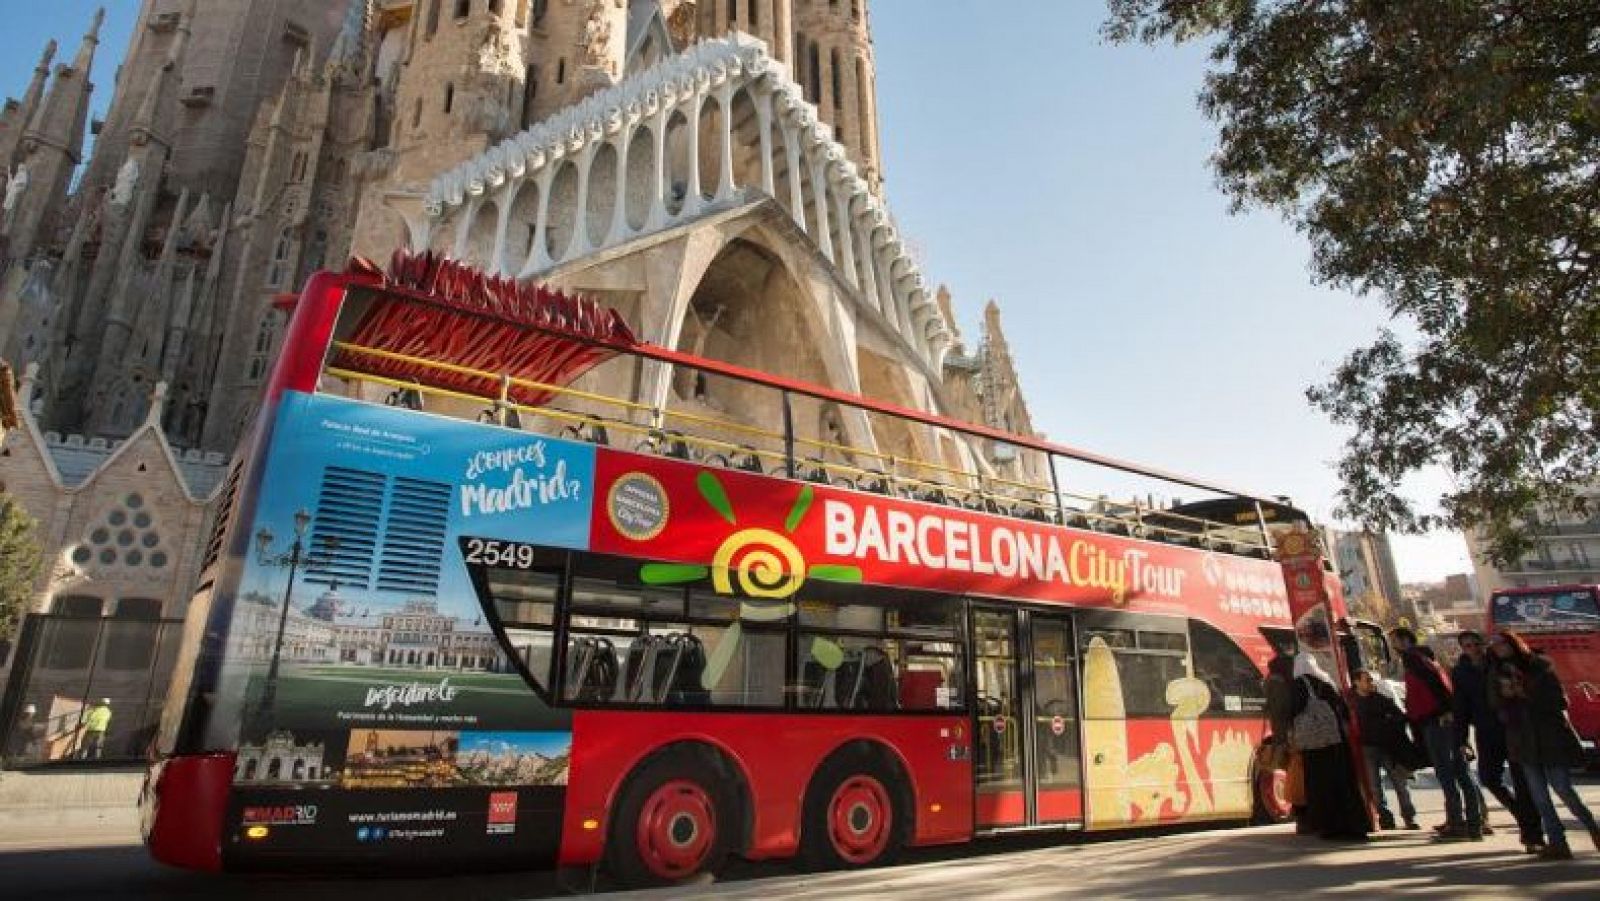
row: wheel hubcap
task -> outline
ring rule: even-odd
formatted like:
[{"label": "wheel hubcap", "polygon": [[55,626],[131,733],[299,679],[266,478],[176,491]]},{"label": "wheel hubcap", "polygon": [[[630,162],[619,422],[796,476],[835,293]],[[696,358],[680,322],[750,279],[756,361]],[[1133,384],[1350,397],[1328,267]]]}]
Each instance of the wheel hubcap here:
[{"label": "wheel hubcap", "polygon": [[869,863],[879,857],[887,847],[892,832],[893,810],[887,790],[880,781],[870,776],[858,775],[848,779],[836,789],[830,801],[829,812],[830,839],[835,852],[846,861],[855,864]]},{"label": "wheel hubcap", "polygon": [[641,859],[653,874],[664,879],[680,879],[698,872],[704,865],[716,839],[716,819],[714,803],[705,790],[690,780],[673,780],[662,785],[649,795],[641,810],[636,831],[636,844]]}]

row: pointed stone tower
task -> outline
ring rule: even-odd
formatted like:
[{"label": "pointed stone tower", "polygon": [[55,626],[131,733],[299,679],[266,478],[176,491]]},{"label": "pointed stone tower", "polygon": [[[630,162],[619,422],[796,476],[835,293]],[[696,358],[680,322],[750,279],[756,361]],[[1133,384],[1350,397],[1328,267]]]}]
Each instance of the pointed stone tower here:
[{"label": "pointed stone tower", "polygon": [[51,65],[58,48],[57,42],[53,39],[48,42],[28,88],[21,102],[8,97],[0,111],[0,166],[6,170],[0,174],[0,183],[9,178],[12,167],[17,163],[24,130],[36,114],[51,72]]},{"label": "pointed stone tower", "polygon": [[105,12],[99,10],[72,63],[57,66],[55,77],[23,135],[18,151],[19,161],[7,185],[3,205],[3,229],[8,245],[8,255],[16,259],[25,258],[43,241],[48,239],[56,223],[56,215],[65,203],[73,172],[81,160],[93,87],[89,79]]},{"label": "pointed stone tower", "polygon": [[882,166],[876,100],[876,76],[867,0],[803,0],[795,4],[794,72],[808,99],[818,107],[821,119],[833,126],[836,140],[845,147],[875,192],[881,190]]}]

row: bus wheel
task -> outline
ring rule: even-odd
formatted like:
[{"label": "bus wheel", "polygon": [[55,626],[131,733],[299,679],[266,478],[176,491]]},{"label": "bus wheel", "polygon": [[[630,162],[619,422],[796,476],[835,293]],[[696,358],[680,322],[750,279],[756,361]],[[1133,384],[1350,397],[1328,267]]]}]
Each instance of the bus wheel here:
[{"label": "bus wheel", "polygon": [[804,864],[815,869],[852,869],[889,863],[898,854],[907,832],[908,816],[897,795],[899,782],[893,773],[871,754],[852,754],[831,759],[817,773],[806,796],[800,853]]},{"label": "bus wheel", "polygon": [[1292,814],[1292,807],[1289,803],[1287,789],[1287,775],[1284,770],[1269,766],[1258,766],[1255,770],[1253,795],[1254,799],[1253,822],[1260,824],[1272,824],[1286,822]]},{"label": "bus wheel", "polygon": [[675,751],[654,759],[636,771],[619,797],[607,845],[607,864],[613,875],[629,886],[653,886],[680,883],[702,873],[714,873],[727,852],[727,830],[733,821],[714,769],[690,752]]}]

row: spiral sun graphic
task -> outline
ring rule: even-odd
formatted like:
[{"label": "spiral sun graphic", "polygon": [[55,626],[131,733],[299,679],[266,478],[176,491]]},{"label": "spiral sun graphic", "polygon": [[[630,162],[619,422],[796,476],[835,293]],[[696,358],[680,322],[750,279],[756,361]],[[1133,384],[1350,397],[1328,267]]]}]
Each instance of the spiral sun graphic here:
[{"label": "spiral sun graphic", "polygon": [[[790,537],[804,521],[814,501],[812,486],[804,485],[800,490],[785,519],[782,532],[767,528],[745,527],[733,532],[722,542],[709,565],[652,563],[641,566],[640,579],[648,585],[686,584],[710,577],[715,591],[720,594],[769,601],[782,601],[797,593],[807,579],[845,583],[860,583],[863,575],[858,567],[820,564],[808,567],[803,554]],[[702,498],[730,526],[739,527],[738,517],[723,485],[714,473],[700,472],[695,483]]]}]

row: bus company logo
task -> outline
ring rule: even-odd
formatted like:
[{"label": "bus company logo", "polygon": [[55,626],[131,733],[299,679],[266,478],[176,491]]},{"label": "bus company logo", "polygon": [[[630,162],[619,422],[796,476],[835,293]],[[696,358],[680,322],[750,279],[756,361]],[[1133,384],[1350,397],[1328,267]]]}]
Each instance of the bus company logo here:
[{"label": "bus company logo", "polygon": [[760,602],[778,602],[768,610],[746,609],[745,618],[760,618],[763,611],[778,617],[789,615],[788,599],[798,592],[807,579],[844,583],[861,583],[863,574],[857,566],[809,565],[798,547],[790,537],[803,523],[816,498],[811,485],[802,486],[783,523],[782,532],[767,527],[740,527],[738,516],[722,482],[710,471],[701,471],[695,480],[701,498],[729,525],[736,528],[717,548],[710,565],[646,564],[641,568],[640,577],[647,585],[670,585],[692,583],[710,577],[714,591],[725,596],[741,596],[757,602],[750,607],[759,607]]},{"label": "bus company logo", "polygon": [[302,825],[316,825],[318,814],[318,805],[274,805],[272,806],[248,806],[243,808],[241,819],[244,826],[269,825],[281,826]]},{"label": "bus company logo", "polygon": [[491,793],[488,800],[487,834],[510,834],[515,832],[518,807],[518,793],[513,791]]},{"label": "bus company logo", "polygon": [[364,708],[377,708],[385,711],[397,706],[408,707],[425,703],[449,703],[455,699],[459,691],[446,677],[434,685],[416,682],[406,683],[393,683],[381,686],[367,686]]},{"label": "bus company logo", "polygon": [[882,512],[874,505],[864,503],[859,510],[843,501],[825,501],[826,552],[833,556],[874,559],[886,564],[999,576],[1007,579],[1050,582],[1105,592],[1118,606],[1134,596],[1149,595],[1180,599],[1188,573],[1184,568],[1157,563],[1146,549],[1126,548],[1120,552],[1079,537],[1063,543],[1061,536],[1041,531],[1023,530],[969,520],[892,509]]}]

